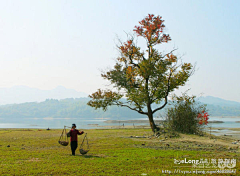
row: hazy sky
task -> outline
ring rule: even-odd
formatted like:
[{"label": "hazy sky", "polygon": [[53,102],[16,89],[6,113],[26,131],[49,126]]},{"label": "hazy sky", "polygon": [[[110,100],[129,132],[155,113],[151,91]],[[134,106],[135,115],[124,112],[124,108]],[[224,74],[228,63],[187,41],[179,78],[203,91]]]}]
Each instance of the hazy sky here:
[{"label": "hazy sky", "polygon": [[174,47],[178,49],[175,53],[182,57],[183,61],[196,63],[197,70],[188,83],[181,91],[191,88],[190,93],[196,95],[209,95],[240,102],[240,85],[239,81],[240,73],[240,19],[240,0],[131,0],[93,0],[89,1],[83,0],[0,0],[0,87],[10,87],[18,85],[24,85],[45,90],[54,88],[59,85],[89,94],[109,84],[100,77],[101,71],[114,65],[114,59],[119,55],[116,46],[119,38],[126,41],[126,33],[132,32],[133,27],[149,13],[162,16],[165,21],[166,32],[170,34],[172,41],[160,47],[167,52]]}]

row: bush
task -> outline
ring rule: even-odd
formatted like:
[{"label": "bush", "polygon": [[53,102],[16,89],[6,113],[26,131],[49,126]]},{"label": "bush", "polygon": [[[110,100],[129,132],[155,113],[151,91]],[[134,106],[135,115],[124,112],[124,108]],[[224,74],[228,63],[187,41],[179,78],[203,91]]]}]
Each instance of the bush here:
[{"label": "bush", "polygon": [[174,96],[173,101],[172,107],[168,109],[167,114],[167,118],[166,120],[168,128],[174,131],[183,133],[192,134],[202,134],[202,127],[207,124],[208,116],[208,115],[205,111],[207,106],[198,104],[195,99],[196,97],[194,96],[190,97],[184,93],[181,97]]}]

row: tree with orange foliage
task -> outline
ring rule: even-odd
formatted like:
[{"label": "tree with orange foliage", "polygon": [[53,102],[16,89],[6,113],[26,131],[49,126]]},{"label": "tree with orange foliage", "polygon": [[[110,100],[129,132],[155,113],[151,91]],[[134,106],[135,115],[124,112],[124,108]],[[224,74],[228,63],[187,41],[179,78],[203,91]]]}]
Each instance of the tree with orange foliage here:
[{"label": "tree with orange foliage", "polygon": [[[101,75],[104,79],[109,80],[116,90],[117,91],[109,90],[99,90],[88,97],[93,98],[87,103],[96,109],[101,108],[107,111],[107,107],[114,105],[122,107],[126,107],[141,114],[147,115],[149,120],[152,131],[154,132],[158,129],[154,122],[153,114],[165,107],[168,102],[169,93],[184,85],[192,74],[194,69],[190,63],[179,63],[179,60],[177,56],[173,54],[174,50],[168,53],[164,54],[153,48],[157,45],[169,42],[171,40],[170,36],[163,32],[165,27],[162,17],[148,14],[149,15],[139,22],[140,25],[135,27],[133,31],[137,34],[137,37],[142,37],[146,40],[147,48],[146,52],[142,51],[140,47],[138,47],[134,39],[130,39],[118,46],[121,56],[117,58],[117,61],[113,69],[106,72]],[[153,103],[158,104],[157,108],[153,109],[152,106]]]}]

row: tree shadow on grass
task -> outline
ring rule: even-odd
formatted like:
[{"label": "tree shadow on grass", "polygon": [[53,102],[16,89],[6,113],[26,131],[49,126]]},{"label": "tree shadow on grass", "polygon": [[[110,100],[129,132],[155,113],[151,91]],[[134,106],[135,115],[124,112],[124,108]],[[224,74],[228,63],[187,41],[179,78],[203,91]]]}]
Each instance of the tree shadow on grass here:
[{"label": "tree shadow on grass", "polygon": [[77,154],[73,156],[72,154],[67,154],[67,156],[74,157],[78,157],[91,158],[103,158],[104,156],[95,155],[87,154],[83,155],[81,154]]},{"label": "tree shadow on grass", "polygon": [[78,156],[86,158],[103,158],[103,156],[93,155],[89,155],[85,154],[87,155],[78,155]]},{"label": "tree shadow on grass", "polygon": [[90,158],[104,158],[108,156],[101,154],[94,155],[90,154],[85,154],[83,155],[79,153],[75,153],[77,154],[74,156],[70,154],[66,154],[69,156],[77,157]]}]

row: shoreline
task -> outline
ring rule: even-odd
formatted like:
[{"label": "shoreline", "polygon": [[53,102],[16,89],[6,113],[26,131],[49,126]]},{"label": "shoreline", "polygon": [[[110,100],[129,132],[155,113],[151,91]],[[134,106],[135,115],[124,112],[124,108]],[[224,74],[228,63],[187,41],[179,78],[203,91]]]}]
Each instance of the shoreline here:
[{"label": "shoreline", "polygon": [[[105,123],[149,123],[149,120],[107,120],[105,121],[103,122]],[[224,123],[224,121],[214,120],[210,121],[207,123]],[[165,120],[154,120],[155,123],[158,123],[165,122]],[[92,125],[94,124],[89,124]]]}]

